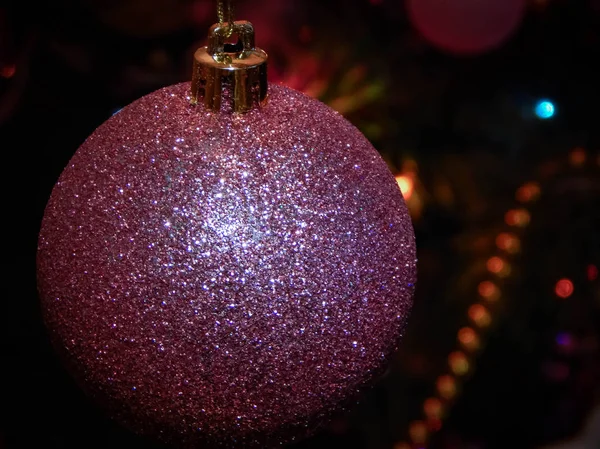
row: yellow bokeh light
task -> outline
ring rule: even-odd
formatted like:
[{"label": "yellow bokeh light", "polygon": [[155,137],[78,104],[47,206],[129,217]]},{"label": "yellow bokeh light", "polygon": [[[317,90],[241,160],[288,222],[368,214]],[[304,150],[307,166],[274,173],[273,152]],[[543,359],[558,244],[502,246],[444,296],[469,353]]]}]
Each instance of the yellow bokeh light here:
[{"label": "yellow bokeh light", "polygon": [[411,197],[413,193],[414,189],[414,182],[412,177],[407,175],[399,175],[395,177],[395,178],[398,185],[403,195],[405,200],[408,201]]},{"label": "yellow bokeh light", "polygon": [[449,375],[442,375],[437,379],[436,383],[436,387],[441,397],[448,400],[453,398],[457,392],[457,388],[455,379]]},{"label": "yellow bokeh light", "polygon": [[451,369],[454,374],[461,376],[467,374],[470,368],[468,359],[464,353],[460,351],[455,351],[450,354],[448,358],[448,362]]},{"label": "yellow bokeh light", "polygon": [[468,313],[469,318],[479,327],[488,327],[491,323],[491,317],[489,312],[483,305],[479,304],[474,304],[469,308]]}]

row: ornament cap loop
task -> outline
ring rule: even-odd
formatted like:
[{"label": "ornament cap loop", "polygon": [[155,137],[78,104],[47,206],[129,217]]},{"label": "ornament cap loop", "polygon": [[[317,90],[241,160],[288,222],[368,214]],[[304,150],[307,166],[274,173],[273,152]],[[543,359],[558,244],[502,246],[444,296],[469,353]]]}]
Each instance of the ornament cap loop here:
[{"label": "ornament cap loop", "polygon": [[[213,25],[209,32],[208,45],[197,50],[194,55],[194,63],[191,87],[191,104],[203,103],[208,110],[219,112],[230,107],[232,112],[243,113],[264,105],[267,99],[267,55],[262,49],[255,47],[255,39],[254,28],[249,21],[235,21],[232,26],[227,23]],[[239,41],[235,44],[226,43],[227,38],[232,34],[237,36]]]}]

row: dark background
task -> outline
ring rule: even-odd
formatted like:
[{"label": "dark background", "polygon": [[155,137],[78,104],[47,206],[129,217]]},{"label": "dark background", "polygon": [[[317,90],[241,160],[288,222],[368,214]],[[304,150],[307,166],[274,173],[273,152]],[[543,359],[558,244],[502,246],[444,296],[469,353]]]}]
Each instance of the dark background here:
[{"label": "dark background", "polygon": [[[353,411],[335,420],[299,447],[393,448],[425,447],[468,448],[600,448],[598,416],[600,375],[600,294],[598,285],[600,210],[600,4],[592,0],[530,0],[514,31],[493,47],[462,55],[425,37],[401,0],[359,1],[239,0],[237,17],[254,21],[259,45],[270,53],[271,79],[312,94],[341,112],[367,135],[395,172],[410,184],[405,193],[414,222],[419,246],[419,285],[415,310],[403,344],[388,373]],[[112,423],[74,384],[51,348],[41,320],[35,284],[36,239],[47,198],[59,174],[83,140],[111,114],[133,100],[160,87],[189,79],[193,50],[203,43],[207,28],[215,19],[213,1],[152,0],[142,1],[57,0],[40,4],[25,1],[0,3],[0,146],[4,160],[5,288],[3,300],[0,448],[150,448],[155,446]],[[501,291],[501,298],[491,305],[478,295],[479,284],[491,279]],[[469,325],[481,342],[475,350],[456,340],[458,331]],[[477,325],[471,305],[482,303],[491,317],[491,326]],[[515,226],[506,212],[523,206],[529,215],[527,226]],[[536,104],[545,98],[555,106],[555,115],[545,119],[536,116]],[[520,244],[513,252],[498,247],[498,234],[507,233]],[[470,364],[464,375],[447,357],[460,350]],[[570,280],[575,290],[562,300],[555,290],[560,279]],[[485,262],[494,255],[504,261],[504,271],[496,275]],[[465,11],[463,27],[486,18]],[[457,389],[454,395],[439,393],[444,379]],[[513,1],[488,0],[490,8]],[[443,414],[431,407],[438,398]],[[490,29],[479,26],[481,40]],[[455,0],[457,9],[468,0]]]}]

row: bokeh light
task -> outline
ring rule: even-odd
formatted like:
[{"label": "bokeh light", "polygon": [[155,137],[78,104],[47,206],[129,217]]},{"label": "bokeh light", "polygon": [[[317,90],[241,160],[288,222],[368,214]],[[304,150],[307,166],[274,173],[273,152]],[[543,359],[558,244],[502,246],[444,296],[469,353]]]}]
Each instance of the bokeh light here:
[{"label": "bokeh light", "polygon": [[395,177],[395,178],[398,185],[403,195],[405,200],[408,201],[411,197],[413,193],[414,189],[414,182],[411,176],[405,175],[399,175]]},{"label": "bokeh light", "polygon": [[496,48],[509,39],[519,26],[521,22],[526,9],[526,0],[462,0],[455,2],[444,0],[405,0],[408,14],[410,21],[423,38],[438,48],[449,53],[464,55],[472,55],[481,54]]},{"label": "bokeh light", "polygon": [[510,274],[511,269],[510,264],[501,258],[496,256],[489,258],[486,264],[488,271],[501,277],[504,277]]},{"label": "bokeh light", "polygon": [[0,69],[0,76],[4,78],[11,78],[15,75],[16,71],[16,66],[14,65],[7,65],[1,68]]},{"label": "bokeh light", "polygon": [[574,286],[572,281],[568,279],[564,278],[559,280],[556,284],[555,289],[555,294],[559,297],[565,299],[569,297],[573,294],[574,290]]},{"label": "bokeh light", "polygon": [[491,316],[489,312],[483,305],[479,304],[474,304],[469,308],[468,313],[469,318],[479,327],[488,327],[491,323]]},{"label": "bokeh light", "polygon": [[412,441],[417,444],[422,444],[426,442],[428,435],[428,431],[426,423],[422,421],[412,421],[409,426],[409,435]]},{"label": "bokeh light", "polygon": [[556,343],[560,351],[566,354],[572,353],[576,345],[576,341],[574,337],[570,333],[562,332],[556,335]]},{"label": "bokeh light", "polygon": [[464,327],[459,330],[457,338],[461,344],[466,350],[473,351],[479,349],[480,345],[480,341],[478,336],[474,329],[468,327]]},{"label": "bokeh light", "polygon": [[532,182],[524,185],[519,188],[516,193],[516,199],[520,202],[525,203],[530,202],[536,200],[540,196],[541,190],[540,185],[534,182]]},{"label": "bokeh light", "polygon": [[478,287],[478,292],[480,296],[484,299],[489,302],[493,302],[497,301],[500,297],[500,289],[493,282],[489,281],[482,281]]},{"label": "bokeh light", "polygon": [[570,153],[569,157],[569,161],[571,165],[576,166],[580,166],[584,164],[587,158],[585,150],[582,148],[576,148]]},{"label": "bokeh light", "polygon": [[438,419],[441,418],[443,411],[443,404],[439,399],[434,397],[430,397],[424,401],[423,410],[426,416],[430,419],[434,418]]},{"label": "bokeh light", "polygon": [[464,375],[468,373],[470,367],[469,362],[467,356],[463,352],[459,351],[455,351],[450,354],[448,358],[448,361],[450,368],[455,375],[460,376]]},{"label": "bokeh light", "polygon": [[535,106],[535,113],[537,117],[544,120],[552,118],[556,113],[556,108],[553,102],[549,100],[540,100]]},{"label": "bokeh light", "polygon": [[436,387],[441,397],[448,400],[453,398],[457,392],[456,380],[451,376],[446,374],[439,377],[436,382]]},{"label": "bokeh light", "polygon": [[528,211],[524,209],[514,209],[508,211],[505,216],[505,221],[509,226],[526,227],[530,222],[530,215]]},{"label": "bokeh light", "polygon": [[502,233],[497,236],[496,241],[496,246],[500,249],[510,254],[514,254],[520,252],[520,241],[518,237],[511,233]]},{"label": "bokeh light", "polygon": [[589,264],[586,270],[587,277],[589,281],[593,281],[597,279],[598,277],[598,268],[593,264]]}]

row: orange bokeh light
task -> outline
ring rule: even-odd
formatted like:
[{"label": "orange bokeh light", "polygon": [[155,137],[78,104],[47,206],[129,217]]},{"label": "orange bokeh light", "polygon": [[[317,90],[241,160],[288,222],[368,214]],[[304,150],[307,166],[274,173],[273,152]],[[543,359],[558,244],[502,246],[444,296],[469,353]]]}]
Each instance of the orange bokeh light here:
[{"label": "orange bokeh light", "polygon": [[398,185],[404,197],[404,199],[408,201],[412,195],[414,190],[414,182],[411,176],[405,175],[399,175],[395,177],[395,178]]},{"label": "orange bokeh light", "polygon": [[513,254],[519,252],[520,248],[520,241],[514,234],[510,233],[502,233],[497,236],[496,240],[496,244],[498,248],[508,253]]},{"label": "orange bokeh light", "polygon": [[479,295],[487,301],[492,302],[497,301],[500,297],[500,291],[498,287],[494,283],[490,281],[482,281],[478,287],[478,291]]},{"label": "orange bokeh light", "polygon": [[497,257],[493,257],[488,260],[486,265],[488,270],[493,273],[497,274],[497,273],[501,272],[504,266],[504,262],[501,258]]},{"label": "orange bokeh light", "polygon": [[509,226],[513,226],[524,227],[528,225],[530,221],[530,215],[528,211],[524,209],[514,209],[508,211],[505,216],[505,221]]},{"label": "orange bokeh light", "polygon": [[576,166],[580,166],[584,164],[586,160],[586,153],[584,149],[582,148],[576,148],[570,153],[569,158],[569,160],[572,165]]},{"label": "orange bokeh light", "polygon": [[472,328],[468,327],[463,327],[458,333],[457,337],[459,342],[468,350],[472,351],[478,349],[480,345],[479,338],[477,334]]},{"label": "orange bokeh light", "polygon": [[409,435],[412,441],[417,444],[422,444],[426,442],[428,435],[428,431],[426,423],[422,421],[412,421],[409,426]]},{"label": "orange bokeh light", "polygon": [[469,318],[479,327],[488,327],[491,323],[491,317],[489,312],[483,305],[479,304],[474,304],[469,308],[468,313]]},{"label": "orange bokeh light", "polygon": [[469,370],[469,362],[466,356],[463,352],[459,351],[455,351],[450,354],[448,358],[448,362],[451,369],[453,373],[459,376],[465,375]]},{"label": "orange bokeh light", "polygon": [[492,273],[502,277],[506,276],[510,273],[511,269],[510,265],[501,258],[496,256],[489,258],[486,264],[487,269]]},{"label": "orange bokeh light", "polygon": [[556,295],[561,298],[565,299],[569,297],[573,294],[574,290],[574,286],[571,280],[565,278],[560,280],[556,283],[555,290]]},{"label": "orange bokeh light", "polygon": [[445,399],[452,399],[456,395],[457,389],[455,380],[452,376],[448,375],[442,375],[437,379],[436,384],[437,389],[440,395]]},{"label": "orange bokeh light", "polygon": [[443,409],[443,405],[441,401],[437,398],[432,397],[425,400],[423,406],[423,410],[426,416],[430,419],[434,418],[438,419],[441,417]]},{"label": "orange bokeh light", "polygon": [[540,196],[541,190],[539,185],[535,182],[531,182],[524,185],[519,188],[516,193],[516,197],[517,201],[524,203],[530,202],[536,200]]}]

